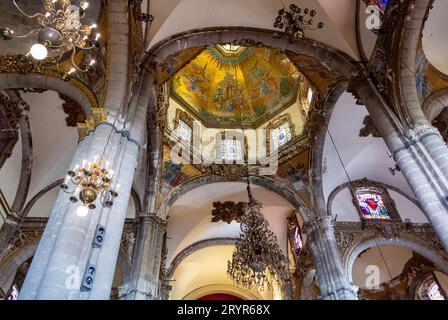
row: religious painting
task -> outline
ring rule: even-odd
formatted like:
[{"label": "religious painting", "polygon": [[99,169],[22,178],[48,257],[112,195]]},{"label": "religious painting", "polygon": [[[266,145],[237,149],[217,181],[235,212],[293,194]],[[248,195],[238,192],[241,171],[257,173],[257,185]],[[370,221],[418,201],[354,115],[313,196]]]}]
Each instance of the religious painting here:
[{"label": "religious painting", "polygon": [[183,50],[179,51],[172,55],[167,57],[166,59],[161,62],[157,64],[157,75],[159,83],[163,83],[167,81],[171,77],[181,68],[195,57],[205,48],[203,47],[194,47]]},{"label": "religious painting", "polygon": [[351,187],[351,191],[354,198],[353,200],[362,221],[401,221],[397,213],[393,202],[386,189],[378,186],[373,186],[371,187],[367,186],[365,187]]},{"label": "religious painting", "polygon": [[274,116],[295,102],[300,88],[301,74],[287,56],[278,50],[267,48],[242,47],[227,45],[208,46],[195,58],[178,72],[173,78],[172,87],[173,98],[203,121],[206,125],[219,127],[225,125],[236,125],[243,124],[253,126],[256,121],[268,117]]},{"label": "religious painting", "polygon": [[300,192],[307,193],[309,190],[308,166],[309,156],[309,152],[310,151],[306,150],[278,166],[277,176],[290,185],[295,191]]}]

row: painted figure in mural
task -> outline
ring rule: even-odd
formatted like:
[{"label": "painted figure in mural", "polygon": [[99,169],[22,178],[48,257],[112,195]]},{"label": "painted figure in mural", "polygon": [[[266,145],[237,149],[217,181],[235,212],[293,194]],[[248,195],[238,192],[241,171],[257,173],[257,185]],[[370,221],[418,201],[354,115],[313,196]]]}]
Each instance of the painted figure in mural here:
[{"label": "painted figure in mural", "polygon": [[216,104],[216,111],[224,111],[228,113],[238,112],[241,113],[245,111],[244,94],[239,88],[238,83],[234,76],[230,72],[226,72],[225,77],[219,82],[218,87],[214,95],[213,100]]},{"label": "painted figure in mural", "polygon": [[204,100],[208,100],[207,90],[211,81],[210,77],[208,76],[206,72],[208,64],[206,64],[202,67],[196,63],[192,63],[191,68],[191,72],[183,75],[182,81],[186,88],[187,92],[196,94],[200,99]]},{"label": "painted figure in mural", "polygon": [[182,171],[182,164],[176,164],[170,161],[166,161],[164,164],[164,173],[163,178],[165,182],[169,184],[173,187],[180,183],[180,182],[184,177],[185,176]]},{"label": "painted figure in mural", "polygon": [[306,186],[305,181],[307,178],[305,167],[303,164],[304,163],[300,163],[296,165],[290,165],[286,170],[286,174],[288,179],[289,179],[293,186],[295,190],[299,191],[303,191],[307,189],[307,184]]}]

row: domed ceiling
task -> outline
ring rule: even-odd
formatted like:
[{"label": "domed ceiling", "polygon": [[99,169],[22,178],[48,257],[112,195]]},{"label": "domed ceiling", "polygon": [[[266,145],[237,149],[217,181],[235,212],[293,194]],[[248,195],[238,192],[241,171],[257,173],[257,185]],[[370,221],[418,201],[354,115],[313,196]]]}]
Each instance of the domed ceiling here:
[{"label": "domed ceiling", "polygon": [[172,93],[174,98],[202,121],[206,127],[216,127],[237,126],[244,127],[257,127],[289,106],[296,102],[300,84],[304,78],[287,56],[275,49],[260,47],[244,47],[229,45],[208,46],[175,75],[172,82]]}]

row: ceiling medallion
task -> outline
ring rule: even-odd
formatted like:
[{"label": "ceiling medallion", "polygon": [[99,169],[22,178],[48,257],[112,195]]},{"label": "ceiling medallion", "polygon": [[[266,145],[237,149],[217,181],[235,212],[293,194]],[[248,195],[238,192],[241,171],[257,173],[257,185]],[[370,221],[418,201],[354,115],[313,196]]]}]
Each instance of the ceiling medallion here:
[{"label": "ceiling medallion", "polygon": [[278,244],[275,234],[270,230],[268,222],[264,218],[261,212],[262,204],[253,197],[250,187],[250,182],[248,178],[247,190],[249,199],[246,212],[240,219],[241,232],[240,237],[236,242],[235,247],[232,257],[232,261],[228,261],[228,267],[227,272],[237,285],[242,285],[248,288],[255,286],[258,290],[263,291],[265,287],[272,288],[272,280],[280,281],[284,281],[290,278],[288,261]]},{"label": "ceiling medallion", "polygon": [[[278,11],[278,15],[275,20],[273,26],[275,28],[281,29],[289,38],[290,42],[302,39],[305,35],[305,30],[314,30],[321,29],[325,26],[323,22],[318,22],[317,27],[313,27],[314,22],[313,18],[316,14],[316,10],[311,10],[307,8],[303,9],[294,4],[289,5],[289,9],[285,7]],[[274,38],[281,38],[281,34],[279,32],[275,32],[273,35]]]},{"label": "ceiling medallion", "polygon": [[84,51],[98,48],[100,45],[98,41],[100,37],[100,33],[92,34],[93,29],[97,28],[97,24],[85,25],[80,20],[85,17],[85,12],[89,5],[88,1],[81,1],[79,5],[72,4],[70,0],[44,0],[43,2],[45,13],[37,13],[33,15],[29,15],[22,10],[18,5],[16,0],[13,0],[13,5],[27,18],[36,20],[41,27],[33,30],[24,35],[15,35],[14,31],[8,28],[0,28],[0,37],[4,40],[10,40],[16,38],[26,38],[37,34],[36,43],[32,45],[29,52],[21,58],[24,61],[28,61],[30,57],[37,61],[43,61],[52,59],[54,63],[59,63],[65,53],[70,52],[70,56],[72,68],[65,73],[63,79],[68,80],[71,74],[77,71],[84,72],[90,72],[96,61],[92,59],[87,65],[83,66],[78,65],[75,60],[75,55],[78,49]]}]

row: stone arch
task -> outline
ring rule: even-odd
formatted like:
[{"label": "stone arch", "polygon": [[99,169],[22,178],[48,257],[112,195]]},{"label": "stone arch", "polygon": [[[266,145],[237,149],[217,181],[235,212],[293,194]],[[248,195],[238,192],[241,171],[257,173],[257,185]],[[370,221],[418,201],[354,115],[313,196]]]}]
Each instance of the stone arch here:
[{"label": "stone arch", "polygon": [[77,102],[83,109],[86,115],[92,115],[91,108],[98,108],[98,100],[94,93],[84,84],[77,80],[71,80],[71,82],[64,81],[62,78],[43,74],[28,74],[6,73],[2,73],[0,76],[0,89],[12,89],[31,88],[47,90],[52,90],[71,98]]},{"label": "stone arch", "polygon": [[37,248],[38,242],[38,238],[36,240],[29,244],[19,249],[0,264],[0,287],[4,287],[4,286],[10,278],[17,270],[21,265],[34,255]]},{"label": "stone arch", "polygon": [[167,272],[167,279],[171,279],[176,269],[181,263],[183,260],[193,253],[201,249],[206,248],[211,246],[230,245],[234,245],[237,238],[213,238],[212,239],[208,239],[200,241],[190,245],[182,250],[173,260],[170,265]]},{"label": "stone arch", "polygon": [[434,92],[429,96],[425,100],[423,104],[423,110],[427,119],[431,122],[442,112],[444,108],[448,107],[448,88],[444,88]]},{"label": "stone arch", "polygon": [[402,32],[402,36],[403,42],[400,47],[398,68],[400,81],[399,83],[401,94],[401,98],[403,102],[405,110],[408,114],[411,120],[416,124],[428,124],[418,98],[417,89],[414,72],[416,64],[417,49],[421,38],[422,32],[432,0],[415,0],[412,6],[407,10],[409,10],[404,28]]},{"label": "stone arch", "polygon": [[343,258],[346,272],[350,282],[352,281],[352,272],[354,263],[359,254],[365,250],[378,246],[399,246],[410,249],[421,255],[436,265],[443,272],[448,274],[448,257],[439,251],[437,251],[428,244],[411,236],[402,236],[393,238],[375,237],[367,237],[363,239],[349,249]]},{"label": "stone arch", "polygon": [[[210,175],[202,175],[187,180],[171,190],[165,197],[161,204],[157,213],[157,216],[162,219],[167,219],[169,208],[172,204],[184,194],[198,187],[209,184],[223,182],[243,182],[242,180],[230,179],[224,176]],[[300,196],[287,186],[271,178],[264,176],[251,176],[250,181],[251,183],[265,188],[276,193],[288,201],[295,208],[297,208],[304,223],[311,219],[312,215],[305,201]]]},{"label": "stone arch", "polygon": [[329,122],[332,110],[338,99],[347,87],[349,78],[358,71],[355,61],[345,53],[328,45],[312,39],[306,38],[291,42],[285,37],[276,40],[272,36],[273,30],[256,28],[230,27],[221,28],[214,27],[187,31],[172,36],[154,45],[147,53],[147,57],[144,62],[148,68],[157,69],[158,65],[181,50],[220,43],[232,43],[244,46],[263,46],[285,50],[309,56],[318,60],[324,66],[338,75],[338,79],[328,91],[328,94],[324,97],[323,114],[325,126],[316,134],[311,167],[312,169],[314,201],[315,211],[325,216],[325,204],[322,185],[322,155],[326,133],[326,127]]},{"label": "stone arch", "polygon": [[220,293],[225,293],[236,296],[244,300],[259,300],[259,298],[250,292],[241,288],[233,286],[225,285],[211,285],[198,288],[190,292],[183,297],[182,300],[194,300],[198,299],[203,296],[211,294]]},{"label": "stone arch", "polygon": [[[398,193],[399,194],[404,197],[411,202],[416,206],[423,212],[423,210],[418,202],[413,198],[412,198],[408,195],[399,189],[390,185],[372,180],[366,179],[367,183],[372,183],[372,185],[378,185],[382,187],[383,188],[391,190]],[[351,182],[347,182],[343,184],[336,187],[330,194],[327,201],[327,211],[329,216],[332,216],[332,204],[335,198],[339,193],[340,192],[352,185],[350,184],[357,181],[353,181]]]},{"label": "stone arch", "polygon": [[341,77],[350,78],[352,74],[358,70],[353,59],[345,53],[328,45],[312,39],[306,38],[291,42],[285,37],[278,39],[274,39],[272,30],[246,27],[214,27],[192,30],[179,33],[161,41],[153,46],[147,53],[147,57],[143,62],[149,67],[154,67],[161,63],[171,56],[182,50],[197,47],[222,43],[233,43],[244,46],[265,46],[307,55],[319,60],[324,66],[333,71]]}]

